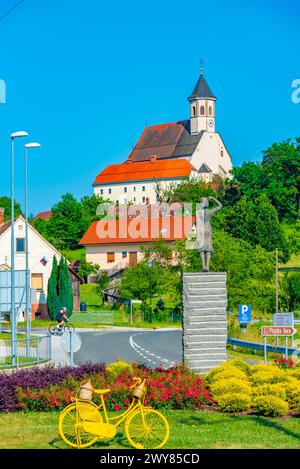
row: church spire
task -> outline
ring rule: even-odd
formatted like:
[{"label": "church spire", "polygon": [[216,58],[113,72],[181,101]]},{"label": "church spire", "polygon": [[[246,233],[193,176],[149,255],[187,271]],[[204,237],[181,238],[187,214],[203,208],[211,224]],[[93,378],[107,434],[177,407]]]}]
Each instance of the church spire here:
[{"label": "church spire", "polygon": [[215,104],[216,98],[207,83],[204,77],[203,70],[203,61],[200,68],[200,76],[197,82],[191,95],[188,99],[190,103],[190,128],[191,134],[197,134],[203,130],[210,132],[215,132]]}]

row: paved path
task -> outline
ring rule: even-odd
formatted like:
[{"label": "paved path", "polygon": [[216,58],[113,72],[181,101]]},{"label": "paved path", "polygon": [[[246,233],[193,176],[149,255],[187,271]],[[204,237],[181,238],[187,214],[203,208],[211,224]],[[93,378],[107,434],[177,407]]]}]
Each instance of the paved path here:
[{"label": "paved path", "polygon": [[177,363],[182,361],[181,330],[167,330],[154,330],[123,331],[80,332],[82,339],[82,347],[74,356],[75,364],[81,364],[89,361],[110,363],[119,359],[131,362],[133,361],[146,364],[148,367],[153,368],[160,366],[169,367]]}]

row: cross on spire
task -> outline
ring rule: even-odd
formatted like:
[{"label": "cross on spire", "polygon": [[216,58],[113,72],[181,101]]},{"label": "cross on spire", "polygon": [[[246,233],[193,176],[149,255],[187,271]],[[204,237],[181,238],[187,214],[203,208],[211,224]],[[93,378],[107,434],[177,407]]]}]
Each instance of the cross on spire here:
[{"label": "cross on spire", "polygon": [[204,61],[201,57],[200,62],[200,75],[203,76],[204,68]]}]

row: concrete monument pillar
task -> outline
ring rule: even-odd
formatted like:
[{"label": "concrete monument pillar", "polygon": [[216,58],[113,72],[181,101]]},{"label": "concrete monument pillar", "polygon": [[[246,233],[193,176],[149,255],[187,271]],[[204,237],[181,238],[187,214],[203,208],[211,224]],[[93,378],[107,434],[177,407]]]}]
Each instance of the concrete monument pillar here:
[{"label": "concrete monument pillar", "polygon": [[194,273],[183,273],[183,360],[185,365],[200,374],[206,373],[212,368],[217,366],[227,360],[226,343],[227,345],[227,300],[226,273],[220,272],[198,272]]}]

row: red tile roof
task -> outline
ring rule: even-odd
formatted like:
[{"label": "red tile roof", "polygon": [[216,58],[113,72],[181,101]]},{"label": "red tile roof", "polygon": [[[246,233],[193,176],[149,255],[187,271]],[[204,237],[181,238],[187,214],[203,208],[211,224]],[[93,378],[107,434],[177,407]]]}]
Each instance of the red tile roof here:
[{"label": "red tile roof", "polygon": [[11,221],[8,221],[6,222],[1,225],[0,226],[0,237],[11,225]]},{"label": "red tile roof", "polygon": [[79,244],[84,245],[110,244],[131,243],[143,243],[156,241],[160,238],[170,241],[174,241],[184,239],[190,231],[195,221],[195,217],[190,216],[186,217],[175,216],[173,217],[159,217],[155,218],[138,216],[134,218],[128,219],[106,220],[94,221],[81,240]]},{"label": "red tile roof", "polygon": [[35,221],[39,219],[42,219],[47,220],[51,217],[52,213],[52,211],[50,210],[46,211],[40,212],[34,217],[33,221]]},{"label": "red tile roof", "polygon": [[151,154],[156,154],[158,159],[187,157],[192,156],[204,132],[195,135],[191,135],[190,130],[190,123],[189,119],[184,121],[180,121],[146,127],[140,137],[130,154],[132,161],[146,161],[150,159]]},{"label": "red tile roof", "polygon": [[158,160],[143,162],[132,162],[128,161],[121,164],[110,165],[103,170],[96,178],[93,185],[121,182],[146,180],[161,179],[168,179],[188,177],[194,168],[187,159],[178,159],[176,160]]}]

